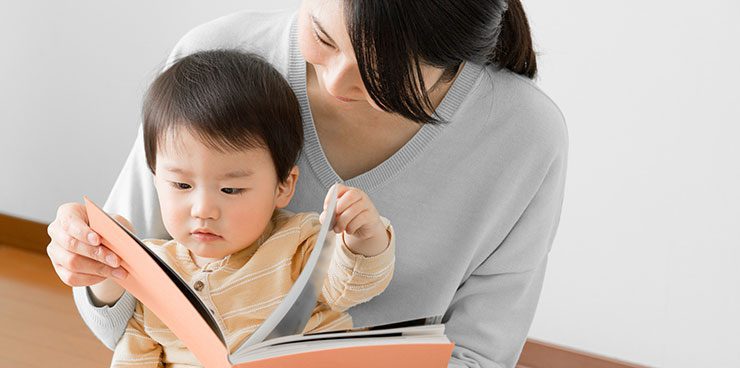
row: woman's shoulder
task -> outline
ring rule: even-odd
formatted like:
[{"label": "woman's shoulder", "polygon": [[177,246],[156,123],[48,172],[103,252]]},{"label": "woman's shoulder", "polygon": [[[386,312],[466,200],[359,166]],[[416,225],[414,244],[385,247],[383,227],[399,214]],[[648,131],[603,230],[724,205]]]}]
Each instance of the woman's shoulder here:
[{"label": "woman's shoulder", "polygon": [[477,106],[475,113],[480,117],[486,117],[480,121],[483,131],[489,130],[497,132],[494,136],[506,135],[513,140],[520,141],[520,147],[526,149],[541,149],[546,150],[553,154],[567,150],[568,142],[568,134],[566,120],[563,113],[557,104],[532,80],[503,68],[488,64],[484,69],[473,90],[468,106]]},{"label": "woman's shoulder", "polygon": [[289,43],[290,27],[295,14],[295,10],[264,12],[246,10],[223,16],[195,27],[184,35],[178,42],[168,60],[168,65],[176,59],[201,50],[220,49],[237,49],[258,54],[274,64],[280,64],[280,57],[287,58],[287,50]]}]

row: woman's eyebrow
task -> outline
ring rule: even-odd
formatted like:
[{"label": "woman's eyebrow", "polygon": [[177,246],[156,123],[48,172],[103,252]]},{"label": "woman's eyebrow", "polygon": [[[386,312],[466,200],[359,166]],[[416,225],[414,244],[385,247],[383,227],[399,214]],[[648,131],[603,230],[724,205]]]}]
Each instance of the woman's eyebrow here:
[{"label": "woman's eyebrow", "polygon": [[328,34],[324,29],[318,20],[315,16],[311,15],[311,19],[312,21],[318,29],[332,44],[336,45],[336,43]]}]

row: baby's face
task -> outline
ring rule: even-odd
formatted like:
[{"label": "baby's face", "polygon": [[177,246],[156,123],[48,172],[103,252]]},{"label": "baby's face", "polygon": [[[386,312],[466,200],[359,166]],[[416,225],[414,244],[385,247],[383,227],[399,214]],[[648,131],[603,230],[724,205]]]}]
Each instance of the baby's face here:
[{"label": "baby's face", "polygon": [[278,194],[278,182],[275,169],[269,152],[265,149],[221,153],[204,145],[183,128],[177,134],[168,136],[164,145],[157,150],[155,183],[165,227],[174,239],[185,246],[197,257],[216,260],[246,248],[259,238],[269,221],[274,210],[287,204],[280,201]]}]

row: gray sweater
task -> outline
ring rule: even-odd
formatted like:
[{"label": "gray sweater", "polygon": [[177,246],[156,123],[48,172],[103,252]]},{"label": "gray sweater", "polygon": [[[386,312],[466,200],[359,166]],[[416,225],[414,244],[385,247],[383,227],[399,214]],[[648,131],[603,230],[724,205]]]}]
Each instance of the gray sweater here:
[{"label": "gray sweater", "polygon": [[[394,278],[384,294],[349,310],[356,326],[380,324],[443,314],[447,335],[456,345],[450,367],[514,367],[523,346],[539,299],[549,251],[558,225],[563,197],[567,154],[567,133],[563,117],[557,106],[528,79],[496,66],[485,66],[467,62],[436,111],[447,123],[424,126],[405,146],[380,165],[343,183],[366,190],[381,214],[391,220],[397,232],[397,260]],[[298,162],[301,174],[289,211],[320,211],[327,189],[339,178],[326,159],[316,133],[306,94],[305,61],[298,50],[294,12],[265,13],[239,12],[204,24],[187,33],[173,50],[170,61],[201,49],[236,48],[261,54],[288,79],[302,107],[306,143]],[[141,131],[104,208],[129,218],[142,237],[168,238],[162,222],[155,190],[145,162]],[[112,307],[95,308],[85,288],[74,288],[75,301],[84,320],[97,337],[109,347],[114,348],[134,310],[134,300],[128,293]]]}]

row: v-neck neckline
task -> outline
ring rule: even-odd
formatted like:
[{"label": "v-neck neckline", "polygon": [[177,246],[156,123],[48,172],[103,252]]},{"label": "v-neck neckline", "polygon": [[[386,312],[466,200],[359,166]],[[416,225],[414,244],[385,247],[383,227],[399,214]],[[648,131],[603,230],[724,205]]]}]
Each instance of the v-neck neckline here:
[{"label": "v-neck neckline", "polygon": [[336,182],[341,182],[346,185],[359,188],[367,192],[371,192],[381,186],[391,178],[403,170],[405,166],[411,162],[445,129],[452,123],[452,118],[462,102],[472,89],[484,69],[482,65],[469,62],[463,64],[462,69],[435,111],[444,122],[437,124],[424,124],[412,138],[390,157],[370,170],[351,178],[344,180],[334,170],[321,146],[311,111],[307,90],[306,77],[307,64],[298,47],[297,18],[294,17],[291,24],[289,50],[288,80],[300,103],[304,134],[304,153],[309,164],[322,186],[327,189]]}]

